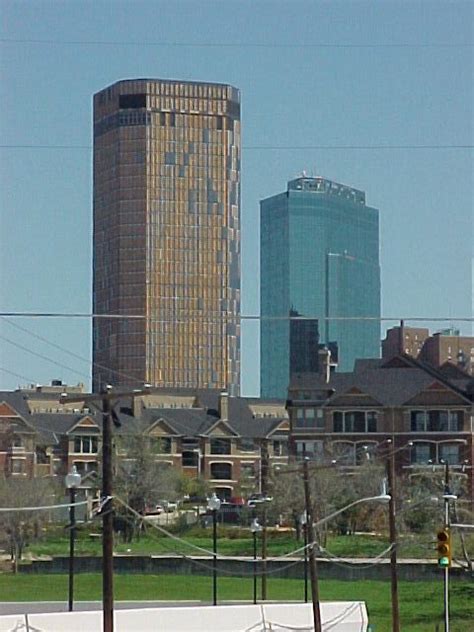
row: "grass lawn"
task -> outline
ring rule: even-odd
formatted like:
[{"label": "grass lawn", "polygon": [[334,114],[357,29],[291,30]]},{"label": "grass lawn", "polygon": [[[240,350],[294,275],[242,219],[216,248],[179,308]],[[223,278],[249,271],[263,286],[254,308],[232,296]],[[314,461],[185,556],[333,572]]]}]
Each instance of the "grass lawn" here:
[{"label": "grass lawn", "polygon": [[[114,550],[119,553],[131,552],[136,555],[162,554],[179,552],[189,555],[201,553],[189,545],[194,545],[212,551],[212,537],[205,530],[191,531],[180,536],[189,544],[181,544],[159,534],[150,528],[147,533],[131,543],[124,544],[117,538]],[[374,557],[388,546],[388,541],[385,537],[364,535],[348,536],[329,535],[326,547],[331,553],[343,557]],[[220,554],[252,556],[253,544],[249,532],[226,529],[219,535],[218,547]],[[68,555],[69,547],[68,535],[59,529],[40,540],[31,543],[26,551],[33,555]],[[427,536],[415,538],[406,537],[402,540],[399,552],[399,557],[430,558],[435,556],[434,535],[432,544]],[[292,551],[302,546],[302,542],[295,539],[293,535],[285,533],[270,533],[268,539],[268,556],[279,555]],[[101,539],[92,540],[87,531],[78,531],[76,542],[76,555],[101,555]]]},{"label": "grass lawn", "polygon": [[[200,600],[209,602],[212,594],[211,577],[164,575],[122,575],[115,575],[115,600]],[[435,632],[436,624],[442,622],[442,583],[441,578],[438,582],[400,582],[400,604],[403,632]],[[375,627],[376,632],[390,632],[390,586],[388,582],[367,581],[347,582],[323,579],[320,583],[321,599],[326,600],[364,600],[367,604],[371,622]],[[52,600],[67,601],[67,575],[15,575],[5,574],[0,576],[0,599],[6,601]],[[451,586],[451,632],[469,632],[474,629],[474,585],[466,582],[453,582]],[[218,577],[218,598],[224,600],[252,600],[252,578]],[[303,596],[303,582],[299,580],[268,579],[268,600],[300,600]],[[77,600],[101,600],[101,579],[100,574],[77,574],[75,580],[75,595]]]}]

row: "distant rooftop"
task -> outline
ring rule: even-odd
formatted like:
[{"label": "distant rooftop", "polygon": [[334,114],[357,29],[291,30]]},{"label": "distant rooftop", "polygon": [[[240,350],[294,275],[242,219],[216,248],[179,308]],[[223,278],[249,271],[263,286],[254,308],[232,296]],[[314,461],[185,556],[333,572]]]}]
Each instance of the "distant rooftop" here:
[{"label": "distant rooftop", "polygon": [[354,201],[355,203],[365,204],[365,192],[353,188],[339,183],[334,182],[326,178],[319,176],[306,176],[304,175],[288,182],[288,191],[292,190],[309,192],[330,194]]}]

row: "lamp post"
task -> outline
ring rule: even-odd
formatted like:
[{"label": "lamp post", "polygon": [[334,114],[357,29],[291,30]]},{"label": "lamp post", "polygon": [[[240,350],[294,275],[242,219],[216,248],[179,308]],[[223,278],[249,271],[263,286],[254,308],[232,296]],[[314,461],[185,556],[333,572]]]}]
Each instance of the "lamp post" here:
[{"label": "lamp post", "polygon": [[257,602],[257,569],[256,565],[257,557],[257,533],[261,532],[262,528],[259,523],[257,518],[254,518],[251,524],[250,529],[252,533],[253,537],[253,558],[254,562],[253,567],[253,603],[256,604]]},{"label": "lamp post", "polygon": [[73,465],[70,473],[67,474],[65,478],[65,485],[69,491],[70,499],[70,506],[69,510],[70,522],[70,541],[69,564],[69,580],[68,603],[68,610],[70,613],[73,609],[73,597],[74,575],[74,552],[75,530],[76,523],[75,516],[75,511],[76,489],[81,485],[81,476],[77,470],[77,466]]},{"label": "lamp post", "polygon": [[[444,524],[447,531],[449,534],[450,526],[450,501],[455,501],[458,497],[450,491],[450,487],[449,464],[447,460],[444,464],[445,466],[445,485],[443,497],[445,509]],[[450,562],[444,567],[444,622],[445,632],[449,632],[450,628],[449,605],[449,572]],[[451,551],[449,554],[449,559],[451,559]]]},{"label": "lamp post", "polygon": [[300,523],[303,531],[304,539],[304,600],[306,604],[308,601],[308,554],[307,547],[308,543],[307,530],[307,518],[306,511],[303,511],[300,517]]},{"label": "lamp post", "polygon": [[214,492],[208,502],[208,509],[212,512],[213,520],[213,606],[217,605],[217,513],[220,509],[221,503],[215,492]]}]

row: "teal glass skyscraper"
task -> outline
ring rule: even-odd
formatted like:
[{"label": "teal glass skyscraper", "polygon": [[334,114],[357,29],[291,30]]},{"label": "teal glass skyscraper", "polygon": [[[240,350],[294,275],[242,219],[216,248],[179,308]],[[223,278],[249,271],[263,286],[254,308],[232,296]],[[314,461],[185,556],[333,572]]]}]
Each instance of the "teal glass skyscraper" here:
[{"label": "teal glass skyscraper", "polygon": [[364,192],[323,178],[302,176],[288,183],[287,191],[261,201],[261,397],[286,397],[291,373],[314,371],[317,364],[318,347],[326,345],[337,358],[338,371],[351,371],[356,358],[379,357],[380,343],[380,281],[379,246],[379,211],[366,205]]}]

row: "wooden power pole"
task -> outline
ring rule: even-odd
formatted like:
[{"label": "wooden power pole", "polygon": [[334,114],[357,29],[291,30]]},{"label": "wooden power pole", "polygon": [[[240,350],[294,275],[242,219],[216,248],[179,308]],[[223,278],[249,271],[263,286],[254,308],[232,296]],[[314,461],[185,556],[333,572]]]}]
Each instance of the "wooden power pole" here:
[{"label": "wooden power pole", "polygon": [[71,397],[66,393],[62,393],[60,399],[61,403],[101,403],[102,415],[102,500],[101,508],[102,521],[103,587],[103,632],[114,632],[114,619],[113,615],[114,609],[113,566],[113,500],[112,496],[113,490],[113,441],[112,422],[113,408],[111,400],[120,398],[140,396],[149,393],[149,389],[128,392],[112,393],[112,388],[109,384],[101,393],[88,395]]},{"label": "wooden power pole", "polygon": [[309,548],[309,557],[311,584],[312,603],[314,626],[314,632],[322,632],[322,626],[319,593],[317,562],[314,549],[315,539],[313,521],[313,513],[309,477],[308,458],[305,458],[303,465],[303,477],[305,498],[306,516],[306,527],[308,536]]},{"label": "wooden power pole", "polygon": [[399,604],[398,589],[397,549],[396,511],[395,466],[395,455],[393,450],[387,457],[386,465],[387,469],[388,491],[390,496],[389,507],[389,534],[391,547],[390,556],[391,592],[392,616],[392,632],[400,632]]}]

